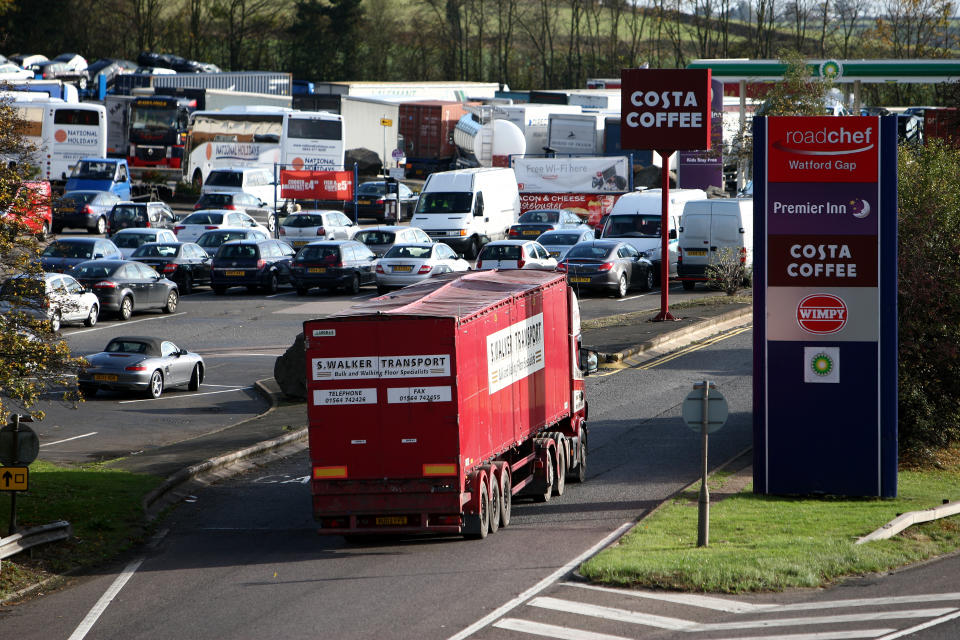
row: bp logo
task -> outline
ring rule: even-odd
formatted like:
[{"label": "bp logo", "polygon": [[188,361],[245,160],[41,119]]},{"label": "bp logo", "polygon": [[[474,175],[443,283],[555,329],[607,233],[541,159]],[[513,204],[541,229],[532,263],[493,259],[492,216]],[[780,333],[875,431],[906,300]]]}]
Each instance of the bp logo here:
[{"label": "bp logo", "polygon": [[833,60],[825,60],[820,64],[819,71],[821,77],[829,79],[838,79],[842,74],[842,65],[839,61]]},{"label": "bp logo", "polygon": [[810,363],[810,366],[813,373],[818,376],[827,376],[833,371],[834,365],[832,358],[826,353],[821,352],[814,355]]}]

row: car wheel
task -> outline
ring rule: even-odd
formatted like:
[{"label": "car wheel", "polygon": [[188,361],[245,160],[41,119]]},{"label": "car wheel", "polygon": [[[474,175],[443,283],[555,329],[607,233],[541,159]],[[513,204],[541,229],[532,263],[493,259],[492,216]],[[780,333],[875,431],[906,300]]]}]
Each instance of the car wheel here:
[{"label": "car wheel", "polygon": [[618,298],[622,298],[626,296],[628,291],[628,283],[626,275],[623,273],[621,273],[617,285],[616,295]]},{"label": "car wheel", "polygon": [[185,273],[182,278],[182,282],[180,285],[180,289],[184,295],[188,295],[193,292],[193,287],[192,278],[190,273]]},{"label": "car wheel", "polygon": [[128,321],[132,315],[133,309],[133,300],[128,296],[124,296],[121,301],[118,312],[118,316],[121,321]]},{"label": "car wheel", "polygon": [[354,273],[350,282],[347,288],[347,292],[351,294],[355,294],[359,293],[360,289],[360,280],[358,274]]},{"label": "car wheel", "polygon": [[95,304],[92,305],[87,318],[84,321],[84,325],[88,327],[92,327],[97,323],[99,315],[99,307]]},{"label": "car wheel", "polygon": [[81,384],[77,386],[80,394],[87,398],[93,397],[97,393],[98,389],[96,386],[92,385]]},{"label": "car wheel", "polygon": [[87,86],[87,80],[85,77],[81,77],[78,81],[78,88],[81,90],[86,90]]},{"label": "car wheel", "polygon": [[213,285],[212,288],[215,294],[216,295],[221,296],[225,294],[226,292],[226,287],[221,285]]},{"label": "car wheel", "polygon": [[97,218],[94,228],[89,229],[90,234],[98,234],[103,235],[106,231],[106,219],[102,216]]},{"label": "car wheel", "polygon": [[46,240],[50,238],[51,232],[49,224],[47,222],[43,222],[39,234],[41,240]]},{"label": "car wheel", "polygon": [[270,273],[266,283],[264,286],[264,290],[269,294],[273,294],[277,292],[279,284],[277,273],[273,272]]},{"label": "car wheel", "polygon": [[306,287],[305,287],[300,286],[296,287],[296,293],[298,296],[302,296],[306,295],[308,290]]},{"label": "car wheel", "polygon": [[50,319],[50,328],[52,332],[56,333],[60,331],[61,325],[61,313],[58,309],[53,314]]},{"label": "car wheel", "polygon": [[[649,291],[653,289],[655,285],[654,275],[652,269],[647,269],[644,278],[642,290]],[[686,282],[683,284],[686,285]]]},{"label": "car wheel", "polygon": [[147,393],[148,397],[155,399],[159,398],[162,394],[164,386],[163,374],[159,370],[155,370],[151,376]]},{"label": "car wheel", "polygon": [[169,314],[174,313],[178,305],[179,297],[179,293],[175,290],[171,290],[168,294],[166,301],[166,305],[162,309],[163,312]]},{"label": "car wheel", "polygon": [[198,391],[202,380],[202,369],[199,363],[194,366],[189,383],[188,388],[191,391]]},{"label": "car wheel", "polygon": [[466,258],[469,260],[475,260],[479,254],[480,248],[478,240],[474,236],[471,240],[466,252]]},{"label": "car wheel", "polygon": [[684,280],[686,281],[682,281],[682,284],[683,290],[688,291],[693,291],[695,288],[696,283],[693,281],[688,281]]}]

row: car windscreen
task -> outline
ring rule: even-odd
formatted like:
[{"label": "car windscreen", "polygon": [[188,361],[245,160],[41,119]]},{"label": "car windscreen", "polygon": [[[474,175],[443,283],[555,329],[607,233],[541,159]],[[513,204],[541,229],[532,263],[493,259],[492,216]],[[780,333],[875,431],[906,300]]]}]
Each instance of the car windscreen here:
[{"label": "car windscreen", "polygon": [[461,213],[471,211],[473,199],[473,194],[470,192],[429,192],[422,193],[418,202],[416,213],[432,214],[433,213]]},{"label": "car windscreen", "polygon": [[373,230],[368,231],[361,231],[354,236],[354,240],[369,245],[391,244],[395,242],[396,235],[392,232]]},{"label": "car windscreen", "polygon": [[296,257],[297,261],[322,262],[328,262],[332,263],[340,260],[340,249],[335,246],[325,245],[319,246],[307,246],[300,250]]},{"label": "car windscreen", "polygon": [[239,172],[226,172],[212,171],[208,176],[206,185],[213,186],[236,187],[238,188],[242,186],[242,181],[243,175]]},{"label": "car windscreen", "polygon": [[95,262],[90,264],[81,264],[74,268],[72,275],[78,279],[88,279],[109,277],[120,266],[116,263],[110,264],[99,264]]},{"label": "car windscreen", "polygon": [[482,260],[511,260],[515,261],[520,259],[522,247],[518,245],[488,245],[482,251],[479,257]]},{"label": "car windscreen", "polygon": [[324,226],[323,217],[319,215],[303,214],[289,216],[283,220],[281,226],[295,228],[320,227]]},{"label": "car windscreen", "polygon": [[381,195],[385,193],[385,184],[381,182],[382,183],[364,183],[359,186],[357,191],[358,195]]},{"label": "car windscreen", "polygon": [[661,215],[611,215],[607,221],[603,234],[606,237],[660,237]]},{"label": "car windscreen", "polygon": [[611,246],[597,245],[590,243],[585,243],[574,247],[566,254],[566,259],[592,259],[601,260],[606,259],[608,255],[613,251]]},{"label": "car windscreen", "polygon": [[218,258],[233,259],[257,259],[259,254],[257,245],[245,244],[225,244],[220,247],[217,256]]},{"label": "car windscreen", "polygon": [[384,256],[384,258],[407,258],[422,259],[429,258],[433,250],[433,247],[407,246],[400,245],[392,247]]},{"label": "car windscreen", "polygon": [[177,257],[179,250],[179,245],[149,244],[145,244],[137,249],[132,255],[133,258],[144,257]]},{"label": "car windscreen", "polygon": [[97,196],[97,192],[70,192],[65,194],[60,202],[61,205],[68,207],[72,207],[89,203]]},{"label": "car windscreen", "polygon": [[111,341],[107,346],[105,351],[111,353],[139,353],[146,354],[151,351],[151,346],[147,343],[137,341],[116,339]]},{"label": "car windscreen", "polygon": [[198,213],[191,214],[181,221],[181,224],[187,225],[192,224],[200,225],[203,224],[222,224],[223,220],[223,214],[219,213],[198,212]]},{"label": "car windscreen", "polygon": [[548,233],[540,236],[537,240],[541,245],[575,245],[579,240],[582,234],[576,233]]},{"label": "car windscreen", "polygon": [[196,241],[199,246],[207,248],[214,248],[218,247],[226,241],[245,239],[249,236],[243,232],[206,232]]},{"label": "car windscreen", "polygon": [[519,223],[553,223],[559,221],[559,214],[557,211],[537,210],[532,210],[524,213],[518,218]]},{"label": "car windscreen", "polygon": [[145,207],[139,207],[135,205],[115,205],[110,216],[114,222],[127,221],[135,222],[141,219],[146,219],[146,212]]},{"label": "car windscreen", "polygon": [[233,195],[229,194],[203,194],[200,198],[197,203],[202,208],[221,208],[226,205],[232,204]]},{"label": "car windscreen", "polygon": [[71,243],[58,242],[48,245],[41,255],[49,257],[76,258],[88,258],[92,257],[94,245],[91,243]]},{"label": "car windscreen", "polygon": [[119,233],[110,238],[118,248],[136,248],[143,244],[156,241],[156,234],[125,234]]}]

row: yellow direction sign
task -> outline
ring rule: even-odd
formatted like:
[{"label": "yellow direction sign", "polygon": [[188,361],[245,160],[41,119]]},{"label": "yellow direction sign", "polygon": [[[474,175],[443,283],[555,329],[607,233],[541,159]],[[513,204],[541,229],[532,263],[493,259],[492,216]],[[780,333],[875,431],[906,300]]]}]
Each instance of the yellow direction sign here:
[{"label": "yellow direction sign", "polygon": [[28,491],[28,467],[0,467],[0,491]]},{"label": "yellow direction sign", "polygon": [[393,124],[393,119],[381,118],[380,121],[381,126],[388,127],[392,126]]}]

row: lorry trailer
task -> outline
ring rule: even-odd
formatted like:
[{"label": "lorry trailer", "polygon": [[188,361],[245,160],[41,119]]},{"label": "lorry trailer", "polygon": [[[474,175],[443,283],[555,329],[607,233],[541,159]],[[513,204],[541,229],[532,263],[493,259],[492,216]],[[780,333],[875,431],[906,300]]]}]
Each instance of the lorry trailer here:
[{"label": "lorry trailer", "polygon": [[304,322],[312,507],[321,534],[347,535],[435,533],[480,538],[510,523],[513,499],[526,497],[542,502],[564,493],[566,479],[583,483],[586,474],[588,408],[584,393],[586,353],[581,351],[578,301],[561,273],[533,270],[448,273],[359,304],[330,317]]}]

